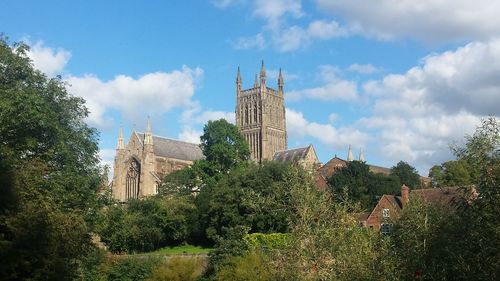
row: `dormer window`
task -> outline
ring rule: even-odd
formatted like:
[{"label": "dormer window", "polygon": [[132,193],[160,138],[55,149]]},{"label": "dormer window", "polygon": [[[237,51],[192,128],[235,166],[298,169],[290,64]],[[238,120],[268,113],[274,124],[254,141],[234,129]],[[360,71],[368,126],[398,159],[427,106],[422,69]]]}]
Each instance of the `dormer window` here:
[{"label": "dormer window", "polygon": [[389,218],[390,216],[390,210],[386,208],[384,210],[383,208],[382,216],[383,214],[383,218]]}]

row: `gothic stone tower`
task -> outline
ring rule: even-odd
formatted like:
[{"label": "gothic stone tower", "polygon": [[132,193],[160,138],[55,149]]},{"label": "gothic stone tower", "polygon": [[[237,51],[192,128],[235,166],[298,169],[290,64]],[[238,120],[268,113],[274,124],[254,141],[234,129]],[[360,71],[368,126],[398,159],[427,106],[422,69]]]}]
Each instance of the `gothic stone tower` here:
[{"label": "gothic stone tower", "polygon": [[263,160],[272,160],[275,152],[282,151],[287,149],[287,138],[285,116],[284,97],[284,93],[283,89],[284,85],[283,77],[280,69],[278,80],[278,90],[267,87],[266,82],[266,74],[263,61],[262,63],[259,82],[256,75],[253,88],[242,90],[242,81],[239,68],[238,69],[236,81],[236,93],[237,97],[236,108],[236,124],[242,134],[248,142],[250,147],[251,157],[254,161],[260,162]]}]

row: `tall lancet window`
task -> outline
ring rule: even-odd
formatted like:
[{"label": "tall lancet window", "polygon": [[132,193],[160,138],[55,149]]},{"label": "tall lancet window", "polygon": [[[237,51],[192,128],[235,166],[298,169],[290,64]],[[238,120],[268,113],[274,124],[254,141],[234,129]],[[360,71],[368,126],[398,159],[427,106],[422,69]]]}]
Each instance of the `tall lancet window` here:
[{"label": "tall lancet window", "polygon": [[126,198],[127,200],[131,198],[138,198],[139,196],[140,171],[140,164],[136,159],[132,158],[129,165],[127,172],[126,181]]}]

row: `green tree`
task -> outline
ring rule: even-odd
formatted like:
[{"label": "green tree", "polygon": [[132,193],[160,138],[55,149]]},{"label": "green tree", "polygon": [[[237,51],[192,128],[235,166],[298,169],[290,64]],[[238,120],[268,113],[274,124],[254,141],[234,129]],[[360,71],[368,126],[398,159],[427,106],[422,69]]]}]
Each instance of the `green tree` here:
[{"label": "green tree", "polygon": [[404,184],[408,186],[413,189],[416,189],[421,187],[420,175],[418,173],[414,167],[403,161],[400,161],[393,167],[391,169],[390,175],[395,176],[399,178],[401,184]]},{"label": "green tree", "polygon": [[429,176],[430,176],[432,180],[434,185],[438,187],[449,186],[461,186],[472,185],[473,181],[471,173],[471,169],[469,165],[466,160],[460,159],[462,160],[453,160],[445,162],[442,164],[433,166],[430,170]]},{"label": "green tree", "polygon": [[248,161],[250,154],[248,144],[241,134],[236,126],[229,123],[224,119],[213,121],[209,121],[204,128],[204,134],[200,137],[202,150],[208,162],[212,163],[220,171],[228,171],[239,164]]},{"label": "green tree", "polygon": [[196,199],[200,217],[199,221],[202,223],[208,238],[212,238],[216,235],[222,235],[223,229],[239,226],[246,226],[250,228],[250,232],[284,232],[288,230],[289,215],[279,202],[285,201],[288,197],[288,191],[280,186],[288,169],[287,165],[270,162],[266,162],[261,165],[250,163],[230,171],[215,184],[202,189]]},{"label": "green tree", "polygon": [[370,211],[376,204],[381,195],[386,194],[395,194],[399,193],[401,184],[398,178],[394,176],[389,176],[382,174],[376,174],[370,171],[368,165],[363,162],[357,161],[351,161],[345,166],[336,171],[328,180],[330,186],[331,186],[333,194],[337,202],[352,201],[360,203],[362,208]]},{"label": "green tree", "polygon": [[27,54],[29,47],[21,43],[10,46],[5,38],[0,38],[0,175],[2,196],[0,210],[0,257],[2,261],[0,268],[0,280],[38,279],[57,280],[75,278],[79,264],[91,247],[87,224],[97,205],[96,192],[102,180],[99,164],[96,130],[87,126],[83,119],[89,114],[82,99],[69,95],[61,78],[49,78],[34,68]]}]

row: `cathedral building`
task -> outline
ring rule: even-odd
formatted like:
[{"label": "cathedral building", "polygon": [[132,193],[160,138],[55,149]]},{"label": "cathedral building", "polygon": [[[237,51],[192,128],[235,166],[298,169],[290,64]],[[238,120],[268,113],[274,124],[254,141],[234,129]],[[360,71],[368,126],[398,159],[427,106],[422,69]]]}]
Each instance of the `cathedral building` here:
[{"label": "cathedral building", "polygon": [[157,136],[153,136],[150,121],[148,120],[147,129],[145,133],[133,132],[127,144],[125,144],[122,131],[120,128],[114,164],[114,172],[112,186],[112,194],[114,199],[120,202],[125,202],[132,198],[139,198],[145,196],[153,195],[158,192],[157,188],[164,176],[174,171],[181,169],[190,165],[196,160],[203,159],[203,155],[199,145]]},{"label": "cathedral building", "polygon": [[249,144],[251,155],[251,159],[257,162],[265,160],[272,160],[276,152],[286,150],[287,148],[287,138],[284,99],[284,80],[280,69],[278,80],[278,89],[273,89],[267,86],[266,79],[266,72],[264,68],[264,63],[262,62],[259,80],[256,74],[254,86],[248,89],[242,89],[242,81],[238,67],[236,82],[236,125]]},{"label": "cathedral building", "polygon": [[[287,139],[284,97],[284,80],[280,69],[278,80],[278,88],[274,89],[267,86],[266,79],[266,72],[262,61],[260,77],[256,75],[253,87],[248,89],[242,89],[242,81],[239,68],[237,72],[236,85],[236,125],[249,144],[252,160],[259,163],[265,160],[283,162],[295,162],[309,170],[316,170],[320,164],[312,144],[306,147],[287,150]],[[133,132],[126,145],[120,128],[114,164],[114,174],[112,184],[113,198],[123,203],[132,198],[137,198],[157,194],[157,188],[164,176],[174,171],[190,166],[193,162],[204,158],[199,145],[157,136],[153,136],[149,119],[145,133]]]}]

